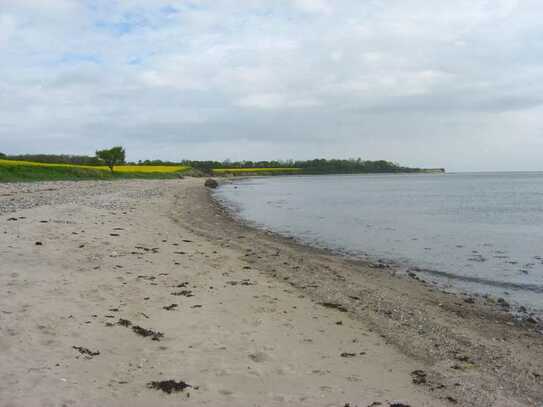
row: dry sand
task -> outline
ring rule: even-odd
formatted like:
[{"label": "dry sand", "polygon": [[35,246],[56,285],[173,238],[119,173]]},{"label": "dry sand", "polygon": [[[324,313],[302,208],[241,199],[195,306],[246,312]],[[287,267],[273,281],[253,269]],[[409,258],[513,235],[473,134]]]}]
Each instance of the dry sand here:
[{"label": "dry sand", "polygon": [[[487,304],[447,295],[421,283],[396,277],[391,270],[378,270],[244,226],[228,217],[211,200],[201,178],[180,180],[15,184],[0,184],[0,406],[346,406],[455,406],[543,406],[543,342],[537,324],[515,323],[507,312]],[[148,383],[171,379],[192,385],[181,392],[169,394],[148,387]],[[138,334],[136,326],[153,331],[146,337]]]}]

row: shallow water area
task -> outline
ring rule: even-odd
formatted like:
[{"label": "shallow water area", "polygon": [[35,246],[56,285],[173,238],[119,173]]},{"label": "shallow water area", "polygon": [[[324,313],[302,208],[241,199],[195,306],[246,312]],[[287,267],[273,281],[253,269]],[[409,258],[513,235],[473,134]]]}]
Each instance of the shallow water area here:
[{"label": "shallow water area", "polygon": [[235,211],[240,218],[258,227],[265,228],[283,235],[294,237],[310,245],[332,249],[361,258],[374,261],[381,259],[399,264],[402,269],[414,268],[420,277],[455,291],[464,291],[503,297],[508,301],[543,310],[543,173],[460,173],[456,174],[408,174],[346,175],[267,177],[244,179],[222,185],[214,195],[224,205]]}]

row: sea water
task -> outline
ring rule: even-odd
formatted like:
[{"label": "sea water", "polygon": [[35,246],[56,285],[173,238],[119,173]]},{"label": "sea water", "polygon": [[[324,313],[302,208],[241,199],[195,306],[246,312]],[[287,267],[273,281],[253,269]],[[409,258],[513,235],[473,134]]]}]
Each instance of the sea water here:
[{"label": "sea water", "polygon": [[496,295],[517,303],[543,310],[543,173],[457,173],[453,174],[407,174],[292,176],[249,178],[221,186],[216,193],[217,199],[236,211],[240,217],[256,226],[294,237],[310,245],[328,248],[368,260],[394,262],[402,269],[414,268],[420,277],[452,290]]}]

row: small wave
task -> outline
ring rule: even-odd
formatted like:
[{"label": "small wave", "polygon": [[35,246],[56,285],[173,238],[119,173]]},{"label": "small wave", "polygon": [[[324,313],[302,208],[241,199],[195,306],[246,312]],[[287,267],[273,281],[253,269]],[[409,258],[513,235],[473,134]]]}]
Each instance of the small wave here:
[{"label": "small wave", "polygon": [[411,268],[410,271],[419,272],[439,277],[444,277],[452,280],[469,282],[494,287],[529,291],[537,293],[543,293],[543,286],[535,284],[514,283],[514,282],[497,281],[480,277],[470,276],[462,276],[447,272],[429,269]]}]

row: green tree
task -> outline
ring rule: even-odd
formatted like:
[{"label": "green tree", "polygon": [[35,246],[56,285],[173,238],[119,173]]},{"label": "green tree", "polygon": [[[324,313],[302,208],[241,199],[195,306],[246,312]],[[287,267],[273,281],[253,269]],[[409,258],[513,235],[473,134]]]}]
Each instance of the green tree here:
[{"label": "green tree", "polygon": [[8,156],[7,155],[3,153],[0,152],[0,158],[4,158]]},{"label": "green tree", "polygon": [[109,149],[100,150],[96,151],[96,157],[104,161],[104,162],[110,169],[113,174],[115,164],[116,165],[123,164],[125,161],[125,149],[121,146],[117,146]]}]

